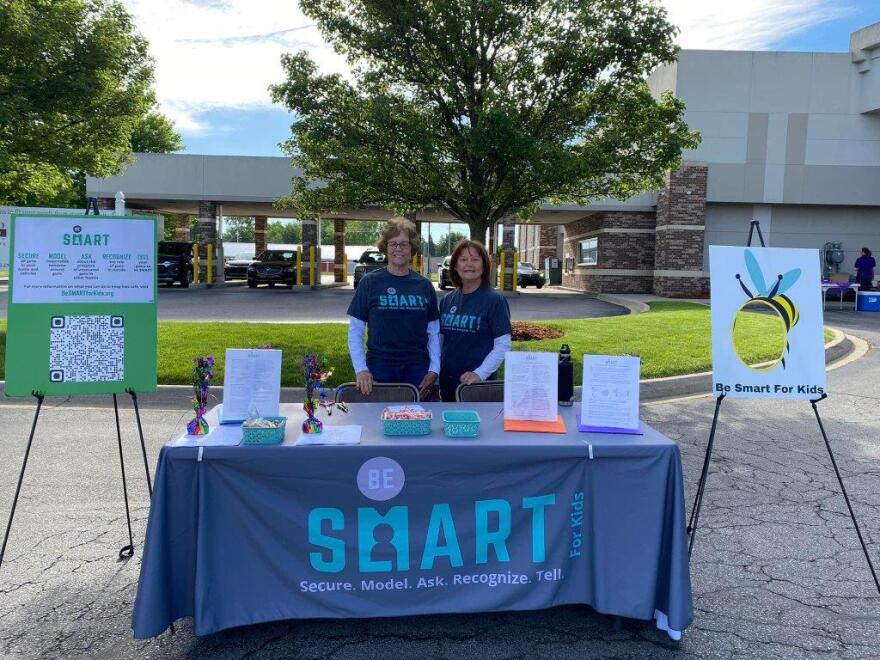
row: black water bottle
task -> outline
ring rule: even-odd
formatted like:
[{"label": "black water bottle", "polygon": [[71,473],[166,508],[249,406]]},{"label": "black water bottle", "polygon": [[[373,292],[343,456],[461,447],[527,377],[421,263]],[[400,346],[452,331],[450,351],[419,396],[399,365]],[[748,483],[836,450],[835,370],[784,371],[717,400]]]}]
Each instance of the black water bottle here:
[{"label": "black water bottle", "polygon": [[574,401],[573,380],[573,367],[570,349],[567,344],[563,344],[560,349],[559,353],[558,376],[558,395],[559,405],[564,406],[572,406]]}]

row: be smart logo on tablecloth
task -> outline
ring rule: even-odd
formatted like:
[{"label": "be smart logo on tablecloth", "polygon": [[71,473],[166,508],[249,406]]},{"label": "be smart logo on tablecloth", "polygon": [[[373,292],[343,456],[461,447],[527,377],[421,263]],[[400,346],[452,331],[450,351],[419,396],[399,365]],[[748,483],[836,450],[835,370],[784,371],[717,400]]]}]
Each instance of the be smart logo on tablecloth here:
[{"label": "be smart logo on tablecloth", "polygon": [[751,248],[710,246],[710,265],[713,371],[713,391],[716,396],[810,399],[820,397],[826,391],[821,293],[818,255],[813,249]]},{"label": "be smart logo on tablecloth", "polygon": [[391,458],[380,456],[368,460],[360,467],[356,480],[360,492],[366,497],[375,501],[385,501],[395,498],[401,491],[405,483],[405,473],[400,464]]}]

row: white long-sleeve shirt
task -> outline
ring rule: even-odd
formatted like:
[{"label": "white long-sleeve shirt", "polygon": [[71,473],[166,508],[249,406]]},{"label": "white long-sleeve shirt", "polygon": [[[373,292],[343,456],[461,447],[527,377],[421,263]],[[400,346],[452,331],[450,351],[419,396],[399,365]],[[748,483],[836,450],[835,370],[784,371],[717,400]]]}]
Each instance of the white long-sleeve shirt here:
[{"label": "white long-sleeve shirt", "polygon": [[486,380],[499,368],[503,361],[506,353],[511,350],[512,343],[510,334],[506,334],[494,338],[492,350],[487,355],[481,364],[473,370],[482,380]]},{"label": "white long-sleeve shirt", "polygon": [[[348,347],[354,369],[356,374],[362,371],[368,371],[364,341],[367,323],[350,315],[348,335]],[[429,371],[439,374],[440,368],[440,325],[439,320],[428,322],[427,329],[428,337]]]}]

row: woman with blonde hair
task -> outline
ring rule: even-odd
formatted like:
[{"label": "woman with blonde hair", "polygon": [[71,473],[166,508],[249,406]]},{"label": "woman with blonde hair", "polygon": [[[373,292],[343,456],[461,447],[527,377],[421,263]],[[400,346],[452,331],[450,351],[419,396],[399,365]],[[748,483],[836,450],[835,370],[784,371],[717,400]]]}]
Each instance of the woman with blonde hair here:
[{"label": "woman with blonde hair", "polygon": [[454,401],[457,387],[461,384],[469,384],[493,378],[511,344],[512,331],[509,307],[506,300],[489,285],[489,257],[483,245],[477,241],[461,240],[454,249],[450,261],[450,278],[456,289],[442,299],[440,312],[442,343],[440,366],[440,393],[443,401]]},{"label": "woman with blonde hair", "polygon": [[[440,369],[439,316],[435,289],[429,280],[409,268],[413,255],[419,252],[420,238],[414,224],[405,218],[393,218],[387,222],[376,247],[387,256],[387,266],[364,275],[360,281],[348,310],[349,320],[348,345],[359,390],[364,394],[371,393],[373,382],[406,382],[418,387],[422,399],[430,397]],[[364,348],[364,332],[367,336],[366,352]]]}]

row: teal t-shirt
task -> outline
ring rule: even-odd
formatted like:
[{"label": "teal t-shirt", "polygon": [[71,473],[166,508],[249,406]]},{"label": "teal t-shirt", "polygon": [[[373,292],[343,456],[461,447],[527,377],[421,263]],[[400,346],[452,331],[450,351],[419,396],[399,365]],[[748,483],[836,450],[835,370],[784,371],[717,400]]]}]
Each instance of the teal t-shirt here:
[{"label": "teal t-shirt", "polygon": [[428,340],[427,327],[430,322],[438,320],[438,307],[435,289],[429,280],[412,271],[402,276],[396,276],[381,268],[366,275],[361,279],[347,313],[367,324],[367,356],[369,361],[380,360],[390,364],[417,364],[428,361]]},{"label": "teal t-shirt", "polygon": [[495,338],[512,333],[509,308],[506,300],[491,287],[483,286],[469,294],[464,294],[461,289],[457,289],[444,297],[440,306],[440,323],[443,340],[441,355],[441,386],[446,383],[453,387],[458,383],[461,374],[479,367],[493,347]]}]

